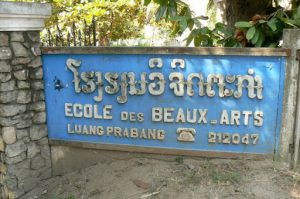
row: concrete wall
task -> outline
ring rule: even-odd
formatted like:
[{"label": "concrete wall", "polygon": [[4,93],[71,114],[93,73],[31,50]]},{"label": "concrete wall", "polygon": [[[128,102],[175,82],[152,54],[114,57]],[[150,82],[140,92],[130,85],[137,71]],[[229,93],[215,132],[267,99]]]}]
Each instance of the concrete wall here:
[{"label": "concrete wall", "polygon": [[[66,146],[51,146],[51,153],[53,168],[52,166],[53,171],[53,175],[61,175],[70,172],[80,170],[81,168],[85,168],[96,164],[99,162],[106,163],[110,163],[116,160],[126,160],[130,161],[131,158],[145,158],[158,159],[166,161],[174,161],[179,156],[169,155],[150,154],[144,153],[136,153],[116,151],[100,150],[83,148],[79,148]],[[194,157],[195,159],[200,157]]]}]

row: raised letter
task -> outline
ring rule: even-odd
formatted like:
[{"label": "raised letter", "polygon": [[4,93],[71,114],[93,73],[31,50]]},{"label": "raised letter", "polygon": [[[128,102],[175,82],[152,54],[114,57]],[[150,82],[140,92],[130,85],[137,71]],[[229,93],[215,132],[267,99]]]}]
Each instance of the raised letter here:
[{"label": "raised letter", "polygon": [[73,107],[73,111],[74,117],[82,117],[83,115],[82,111],[83,107],[82,104],[74,104]]},{"label": "raised letter", "polygon": [[67,124],[67,127],[68,133],[73,134],[74,132],[75,131],[71,128],[71,124]]},{"label": "raised letter", "polygon": [[200,119],[199,117],[198,123],[204,122],[202,123],[206,124],[207,122],[206,118],[207,110],[208,109],[201,110],[203,109],[199,109]]},{"label": "raised letter", "polygon": [[171,67],[174,68],[178,67],[177,66],[177,65],[182,69],[186,68],[185,67],[185,61],[182,59],[173,59],[171,63]]},{"label": "raised letter", "polygon": [[261,111],[255,111],[254,116],[254,125],[257,126],[262,126],[263,124],[263,112]]},{"label": "raised letter", "polygon": [[139,137],[138,136],[138,129],[136,128],[131,128],[130,131],[130,137],[135,138]]},{"label": "raised letter", "polygon": [[[147,73],[143,72],[142,74],[141,72],[141,79],[138,83],[136,80],[134,72],[130,72],[128,73],[129,83],[129,94],[132,95],[143,95],[146,91],[146,77]],[[137,83],[141,84],[139,85],[140,89],[137,89],[136,83],[137,85]]]},{"label": "raised letter", "polygon": [[77,93],[80,93],[81,91],[80,85],[79,87],[80,81],[79,74],[77,70],[80,66],[81,65],[81,61],[69,58],[68,60],[67,58],[66,64],[68,69],[70,69],[73,73],[74,78],[73,81],[75,89],[76,94]]},{"label": "raised letter", "polygon": [[110,112],[112,109],[112,105],[105,105],[103,109],[103,118],[106,119],[112,119],[112,116]]},{"label": "raised letter", "polygon": [[194,86],[193,79],[196,78],[198,79],[198,92],[199,96],[203,96],[205,95],[204,88],[204,82],[203,77],[201,73],[192,73],[188,76],[187,81],[187,95],[192,96],[194,96]]},{"label": "raised letter", "polygon": [[[93,116],[93,106],[90,104],[86,104],[86,106],[85,104],[83,108],[84,112],[84,117],[87,118],[92,118]],[[96,104],[95,106],[97,106]]]},{"label": "raised letter", "polygon": [[165,137],[165,131],[163,130],[158,130],[157,133],[157,139],[159,140],[163,140]]},{"label": "raised letter", "polygon": [[94,118],[97,119],[102,119],[102,115],[99,115],[98,110],[98,105],[94,105],[93,109],[94,107]]},{"label": "raised letter", "polygon": [[128,119],[128,112],[124,111],[122,111],[121,114],[121,120],[124,121]]},{"label": "raised letter", "polygon": [[72,104],[73,103],[65,103],[65,116],[70,117],[74,116],[73,115],[71,110]]},{"label": "raised letter", "polygon": [[149,61],[149,68],[155,68],[153,67],[162,68],[163,64],[163,62],[161,58],[151,58]]},{"label": "raised letter", "polygon": [[163,121],[166,122],[174,122],[174,120],[172,116],[172,112],[174,111],[174,108],[164,108],[164,117]]},{"label": "raised letter", "polygon": [[187,109],[187,122],[192,123],[196,123],[197,115],[197,109],[192,109],[193,113],[191,118],[191,113],[190,109]]},{"label": "raised letter", "polygon": [[158,107],[153,107],[152,110],[152,121],[157,122],[163,121],[162,120],[162,116],[163,118],[162,113],[162,108]]},{"label": "raised letter", "polygon": [[101,102],[103,98],[103,88],[102,73],[100,72],[96,72],[95,74],[97,78],[96,84],[98,88],[98,96],[94,96],[94,100],[97,102]]},{"label": "raised letter", "polygon": [[158,79],[157,82],[151,82],[148,86],[149,93],[152,95],[160,95],[164,92],[165,88],[165,84],[164,75],[161,73],[150,73],[149,78],[149,80],[154,81],[152,80]]},{"label": "raised letter", "polygon": [[179,123],[179,122],[184,123],[186,122],[185,119],[184,113],[182,108],[179,108],[178,111],[176,119],[176,122]]},{"label": "raised letter", "polygon": [[105,77],[106,81],[112,86],[106,86],[105,89],[106,93],[110,94],[114,94],[118,92],[119,91],[118,80],[118,73],[108,72],[106,74],[105,72]]},{"label": "raised letter", "polygon": [[178,96],[184,96],[184,77],[182,73],[176,72],[172,72],[171,74],[170,72],[169,79],[171,82],[169,86],[171,90],[172,89],[173,90],[175,95]]},{"label": "raised letter", "polygon": [[122,103],[122,104],[127,102],[127,85],[128,87],[127,80],[127,73],[125,72],[124,71],[121,75],[121,84],[120,82],[121,90],[121,96],[118,96],[117,99],[118,103]]},{"label": "raised letter", "polygon": [[224,125],[222,124],[229,125],[229,119],[228,115],[227,110],[222,110],[222,112],[220,120],[220,124],[221,124]]},{"label": "raised letter", "polygon": [[206,88],[206,92],[209,97],[211,97],[215,96],[215,92],[213,86],[214,83],[218,83],[219,93],[219,97],[224,97],[224,87],[225,89],[224,76],[221,74],[209,74],[207,78]]},{"label": "raised letter", "polygon": [[85,93],[91,93],[95,91],[96,87],[95,88],[94,76],[94,72],[82,72],[80,76],[81,76],[82,80],[87,84],[82,86],[82,91]]},{"label": "raised letter", "polygon": [[232,110],[231,113],[231,125],[236,125],[234,124],[239,125],[240,125],[240,120],[239,122],[240,116],[240,111],[236,110]]},{"label": "raised letter", "polygon": [[242,112],[244,116],[244,125],[248,125],[249,123],[249,116],[252,115],[252,111],[244,111]]}]

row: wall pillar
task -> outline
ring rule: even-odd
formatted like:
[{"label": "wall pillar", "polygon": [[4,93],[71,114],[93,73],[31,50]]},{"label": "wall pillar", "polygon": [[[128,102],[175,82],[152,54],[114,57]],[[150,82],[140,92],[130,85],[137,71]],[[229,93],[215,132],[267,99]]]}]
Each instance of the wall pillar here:
[{"label": "wall pillar", "polygon": [[51,177],[52,172],[50,154],[50,150],[48,142],[46,122],[45,104],[45,100],[43,88],[43,75],[41,55],[39,31],[43,29],[44,25],[44,19],[50,16],[52,7],[48,4],[26,3],[0,2],[0,198],[18,198],[35,187],[41,180]]},{"label": "wall pillar", "polygon": [[297,29],[285,29],[283,33],[283,43],[282,47],[291,49],[291,56],[287,60],[286,71],[284,100],[282,116],[282,121],[281,136],[280,143],[279,154],[282,160],[286,162],[292,163],[293,159],[294,139],[295,121],[296,117],[297,95],[298,82],[299,66],[299,62],[296,58],[297,49],[300,49],[300,31]]}]

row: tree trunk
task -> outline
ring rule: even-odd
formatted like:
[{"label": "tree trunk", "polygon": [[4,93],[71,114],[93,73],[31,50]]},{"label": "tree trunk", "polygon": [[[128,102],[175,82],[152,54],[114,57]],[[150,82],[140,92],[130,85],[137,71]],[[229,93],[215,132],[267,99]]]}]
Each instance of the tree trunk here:
[{"label": "tree trunk", "polygon": [[299,5],[300,4],[300,0],[292,0],[291,3],[292,5],[292,9],[296,9]]},{"label": "tree trunk", "polygon": [[252,16],[256,14],[258,14],[263,15],[268,14],[268,10],[272,7],[272,0],[261,0],[257,1],[251,0],[214,0],[217,7],[217,20],[226,24],[232,27],[234,26],[235,22],[240,21],[250,21]]}]

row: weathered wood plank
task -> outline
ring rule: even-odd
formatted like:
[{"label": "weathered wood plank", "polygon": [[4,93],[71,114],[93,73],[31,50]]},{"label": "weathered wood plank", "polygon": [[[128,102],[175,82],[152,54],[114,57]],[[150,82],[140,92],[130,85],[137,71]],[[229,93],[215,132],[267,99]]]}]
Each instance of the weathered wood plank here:
[{"label": "weathered wood plank", "polygon": [[280,48],[276,49],[268,48],[221,48],[217,47],[205,48],[183,47],[75,47],[77,48],[71,47],[43,47],[42,50],[43,54],[99,54],[97,53],[104,54],[178,54],[201,55],[230,55],[253,56],[290,56],[290,49]]}]

